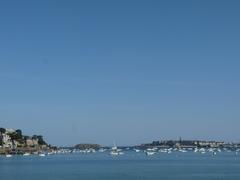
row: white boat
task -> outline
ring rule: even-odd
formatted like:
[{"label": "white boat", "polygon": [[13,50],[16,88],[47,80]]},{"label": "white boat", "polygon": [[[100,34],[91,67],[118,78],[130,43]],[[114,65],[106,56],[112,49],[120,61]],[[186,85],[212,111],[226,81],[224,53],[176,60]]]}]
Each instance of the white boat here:
[{"label": "white boat", "polygon": [[183,149],[179,149],[179,152],[186,153],[187,151]]},{"label": "white boat", "polygon": [[149,148],[145,151],[157,151],[159,149],[157,148]]},{"label": "white boat", "polygon": [[159,152],[162,153],[168,153],[168,149],[160,149]]},{"label": "white boat", "polygon": [[48,152],[47,155],[53,155],[55,153],[53,152]]},{"label": "white boat", "polygon": [[135,152],[138,153],[141,151],[138,149],[134,149]]},{"label": "white boat", "polygon": [[115,156],[119,155],[119,153],[117,152],[112,151],[111,150],[110,155]]},{"label": "white boat", "polygon": [[153,155],[157,153],[153,151],[146,151],[146,155],[148,156],[152,156]]},{"label": "white boat", "polygon": [[7,154],[6,156],[7,158],[11,158],[13,156],[11,154]]},{"label": "white boat", "polygon": [[90,150],[89,148],[89,153],[96,153],[96,150],[92,148]]},{"label": "white boat", "polygon": [[216,151],[212,148],[211,148],[209,149],[208,150],[208,151],[213,153],[214,152]]},{"label": "white boat", "polygon": [[106,149],[100,148],[98,151],[102,153],[106,151]]},{"label": "white boat", "polygon": [[155,154],[156,154],[156,153],[158,149],[156,148],[148,148],[145,152],[147,156],[151,156]]},{"label": "white boat", "polygon": [[30,156],[30,153],[24,153],[23,156]]},{"label": "white boat", "polygon": [[217,155],[217,152],[213,152],[213,156]]},{"label": "white boat", "polygon": [[121,152],[121,149],[118,149],[115,143],[114,144],[114,145],[111,150],[110,155],[115,156],[119,155],[123,155],[125,153]]},{"label": "white boat", "polygon": [[43,153],[40,153],[39,155],[40,157],[44,157],[47,156]]},{"label": "white boat", "polygon": [[206,152],[205,148],[201,148],[200,150],[199,148],[199,152],[202,154],[205,154]]}]

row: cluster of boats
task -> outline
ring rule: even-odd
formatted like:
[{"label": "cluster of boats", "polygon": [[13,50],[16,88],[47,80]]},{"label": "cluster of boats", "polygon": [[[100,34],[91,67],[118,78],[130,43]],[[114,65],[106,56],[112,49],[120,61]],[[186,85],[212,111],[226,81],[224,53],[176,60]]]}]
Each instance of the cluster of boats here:
[{"label": "cluster of boats", "polygon": [[147,154],[145,155],[153,155],[159,153],[167,153],[169,154],[173,152],[179,152],[184,153],[191,152],[203,154],[210,153],[213,155],[217,155],[217,153],[226,152],[235,152],[235,153],[237,156],[240,151],[240,149],[232,150],[224,148],[223,149],[217,148],[193,148],[195,149],[191,148],[164,148],[166,149],[159,148],[161,149],[155,148],[149,148],[143,151]]},{"label": "cluster of boats", "polygon": [[[130,148],[119,149],[115,144],[112,148],[102,148],[98,150],[92,149],[86,149],[82,150],[76,149],[60,149],[55,151],[43,152],[37,152],[31,153],[25,152],[27,153],[22,154],[22,156],[28,156],[35,155],[41,157],[43,157],[56,154],[68,154],[77,153],[86,154],[100,152],[98,153],[103,153],[105,152],[112,156],[115,156],[124,155],[125,152],[127,152],[131,151],[136,153],[140,153],[140,152],[144,153],[148,156],[150,156],[161,153],[165,153],[169,154],[175,152],[184,153],[191,152],[203,154],[210,153],[213,155],[217,155],[217,153],[226,152],[235,152],[236,156],[240,153],[240,149],[234,149],[234,150],[223,148],[224,149],[216,148],[158,148],[156,147],[144,149]],[[11,154],[6,154],[5,157],[10,158],[14,155]]]},{"label": "cluster of boats", "polygon": [[[48,155],[53,155],[59,153],[58,151],[51,151],[47,152],[37,152],[31,153],[27,152],[21,155],[24,156],[30,156],[34,155],[35,156],[44,157]],[[5,156],[6,158],[10,158],[14,156],[13,154],[6,154]]]},{"label": "cluster of boats", "polygon": [[[14,156],[11,154],[6,154],[5,156],[6,158],[10,158]],[[28,153],[25,153],[21,156],[30,156],[32,154]],[[46,155],[42,153],[40,154],[38,155],[40,156],[46,156]]]},{"label": "cluster of boats", "polygon": [[[123,150],[118,148],[115,144],[111,149],[107,148],[101,148],[97,151],[101,153],[107,152],[105,151],[110,151],[109,154],[113,156],[122,155],[124,154]],[[89,148],[91,149],[86,149],[82,150],[74,149],[70,152],[72,153],[80,153],[84,154],[95,153],[97,152],[95,149]]]}]

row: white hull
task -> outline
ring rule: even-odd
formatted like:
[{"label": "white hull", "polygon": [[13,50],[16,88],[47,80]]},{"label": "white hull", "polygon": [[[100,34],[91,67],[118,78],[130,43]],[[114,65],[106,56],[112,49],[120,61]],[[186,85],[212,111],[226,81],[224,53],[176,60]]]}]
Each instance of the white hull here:
[{"label": "white hull", "polygon": [[139,153],[141,151],[138,149],[134,149],[135,152]]},{"label": "white hull", "polygon": [[30,156],[30,153],[26,153],[24,154],[22,155],[24,156]]},{"label": "white hull", "polygon": [[110,155],[115,156],[121,155],[117,152],[110,152]]},{"label": "white hull", "polygon": [[155,152],[146,152],[147,157],[148,156],[151,156],[155,154]]}]

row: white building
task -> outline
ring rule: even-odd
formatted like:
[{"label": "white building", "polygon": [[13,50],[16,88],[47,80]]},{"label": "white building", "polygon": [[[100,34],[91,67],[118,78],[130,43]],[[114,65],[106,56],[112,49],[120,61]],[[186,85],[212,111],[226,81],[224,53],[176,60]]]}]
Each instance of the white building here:
[{"label": "white building", "polygon": [[2,134],[3,147],[10,148],[14,147],[13,146],[13,144],[9,135],[7,134]]}]

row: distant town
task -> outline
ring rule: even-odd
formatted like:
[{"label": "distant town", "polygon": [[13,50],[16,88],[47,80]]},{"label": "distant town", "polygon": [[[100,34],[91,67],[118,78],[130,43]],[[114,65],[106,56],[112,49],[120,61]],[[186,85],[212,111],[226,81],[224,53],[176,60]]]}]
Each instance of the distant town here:
[{"label": "distant town", "polygon": [[143,144],[136,147],[138,147],[143,149],[148,148],[154,147],[163,148],[226,148],[231,149],[240,148],[240,143],[231,143],[222,141],[206,140],[182,140],[181,138],[178,140],[166,140],[154,141],[151,143]]},{"label": "distant town", "polygon": [[[111,149],[112,147],[103,146],[98,144],[90,144],[92,143],[86,144],[87,143],[82,144],[78,144],[72,147],[58,147],[49,145],[44,139],[42,135],[33,135],[31,136],[23,135],[20,129],[15,130],[11,129],[0,128],[0,154],[42,154],[49,153],[47,154],[55,153],[64,149],[68,149],[70,153],[74,150],[79,150],[82,152],[94,152],[98,150],[106,149]],[[155,149],[180,149],[178,150],[185,149],[191,150],[202,149],[219,149],[232,150],[232,151],[240,149],[240,143],[228,143],[223,141],[219,141],[191,140],[184,140],[180,138],[177,140],[166,140],[152,141],[154,142],[139,145],[124,147],[118,147],[124,149],[131,149],[136,150],[136,149],[144,151],[154,148]]]}]

